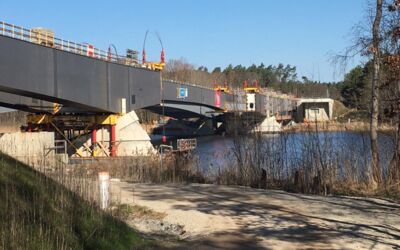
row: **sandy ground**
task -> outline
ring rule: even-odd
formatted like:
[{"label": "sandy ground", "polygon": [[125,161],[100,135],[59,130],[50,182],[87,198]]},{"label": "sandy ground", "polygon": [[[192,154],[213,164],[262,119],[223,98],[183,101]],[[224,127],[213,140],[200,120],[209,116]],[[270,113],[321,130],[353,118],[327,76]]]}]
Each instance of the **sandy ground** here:
[{"label": "sandy ground", "polygon": [[261,190],[238,187],[231,187],[199,184],[183,185],[168,185],[132,184],[121,182],[113,182],[112,186],[118,190],[122,203],[134,203],[151,208],[156,211],[168,213],[164,220],[169,223],[183,225],[186,231],[185,235],[186,239],[179,248],[204,249],[400,249],[400,205],[380,199],[348,197],[326,197],[296,194],[272,190]]}]

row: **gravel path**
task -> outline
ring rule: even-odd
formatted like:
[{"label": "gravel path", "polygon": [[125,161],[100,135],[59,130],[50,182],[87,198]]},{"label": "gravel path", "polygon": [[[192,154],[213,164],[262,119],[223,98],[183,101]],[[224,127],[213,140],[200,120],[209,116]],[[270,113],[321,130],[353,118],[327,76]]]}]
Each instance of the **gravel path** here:
[{"label": "gravel path", "polygon": [[349,197],[326,197],[288,193],[283,191],[267,190],[261,190],[239,187],[230,187],[200,184],[180,185],[131,184],[122,182],[116,182],[111,185],[118,189],[122,203],[134,203],[151,208],[156,211],[168,213],[164,219],[166,223],[181,225],[185,228],[185,233],[182,237],[188,239],[180,248],[203,249],[400,249],[400,205],[380,199]]}]

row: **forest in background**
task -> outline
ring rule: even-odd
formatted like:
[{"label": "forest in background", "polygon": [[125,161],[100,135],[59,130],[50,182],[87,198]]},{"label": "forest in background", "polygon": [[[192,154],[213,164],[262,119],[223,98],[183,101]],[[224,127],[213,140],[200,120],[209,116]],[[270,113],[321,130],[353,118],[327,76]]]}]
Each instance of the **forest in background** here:
[{"label": "forest in background", "polygon": [[[262,63],[259,65],[252,65],[247,67],[239,64],[235,66],[231,64],[225,68],[217,67],[211,70],[204,66],[197,67],[189,62],[185,59],[174,59],[168,61],[163,74],[164,79],[186,82],[204,86],[213,87],[214,82],[221,85],[225,83],[231,88],[242,88],[245,80],[251,85],[254,81],[258,81],[260,86],[270,88],[276,91],[297,96],[303,98],[331,98],[342,102],[347,108],[366,113],[370,113],[370,99],[372,75],[372,63],[369,61],[363,65],[359,65],[349,70],[344,76],[343,81],[333,82],[323,82],[312,80],[305,76],[299,76],[296,66],[288,64],[269,65],[267,66]],[[381,104],[381,120],[390,120],[393,115],[393,108],[391,104],[383,101]],[[380,91],[383,96],[388,95],[388,90],[383,85]]]}]

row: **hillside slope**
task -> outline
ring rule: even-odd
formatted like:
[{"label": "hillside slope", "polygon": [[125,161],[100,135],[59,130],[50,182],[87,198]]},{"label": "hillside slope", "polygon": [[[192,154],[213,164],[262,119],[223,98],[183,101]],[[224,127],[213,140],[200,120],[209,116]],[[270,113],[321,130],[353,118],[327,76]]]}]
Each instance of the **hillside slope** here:
[{"label": "hillside slope", "polygon": [[124,223],[110,216],[93,205],[88,203],[62,186],[38,172],[4,155],[0,155],[0,249],[145,249],[154,243],[143,239],[134,231]]}]

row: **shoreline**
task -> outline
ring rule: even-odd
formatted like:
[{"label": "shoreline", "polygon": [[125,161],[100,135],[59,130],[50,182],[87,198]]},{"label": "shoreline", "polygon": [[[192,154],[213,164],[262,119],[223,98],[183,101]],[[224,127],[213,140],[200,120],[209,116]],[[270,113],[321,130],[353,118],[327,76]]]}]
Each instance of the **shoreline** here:
[{"label": "shoreline", "polygon": [[[264,132],[261,134],[278,134],[283,132],[288,133],[321,132],[370,132],[370,124],[367,122],[353,122],[349,123],[331,122],[321,122],[315,123],[299,123],[294,125],[288,126],[283,126],[281,131],[277,132]],[[392,125],[388,124],[380,124],[378,128],[378,132],[391,134],[396,132],[396,127]],[[150,134],[150,137],[153,137],[151,142],[160,143],[162,135]],[[197,138],[207,136],[223,136],[225,135],[215,134],[208,134],[210,135],[192,136],[186,136],[181,138]],[[168,141],[172,140],[177,138],[177,136],[168,136]],[[224,136],[228,136],[228,133]]]},{"label": "shoreline", "polygon": [[[307,123],[297,124],[290,126],[283,127],[282,132],[318,132],[341,132],[345,131],[354,132],[366,132],[370,131],[370,124],[367,122],[353,122],[349,123],[329,122],[320,122],[318,123]],[[388,124],[380,124],[378,128],[378,132],[395,132],[396,130],[395,126]]]}]

